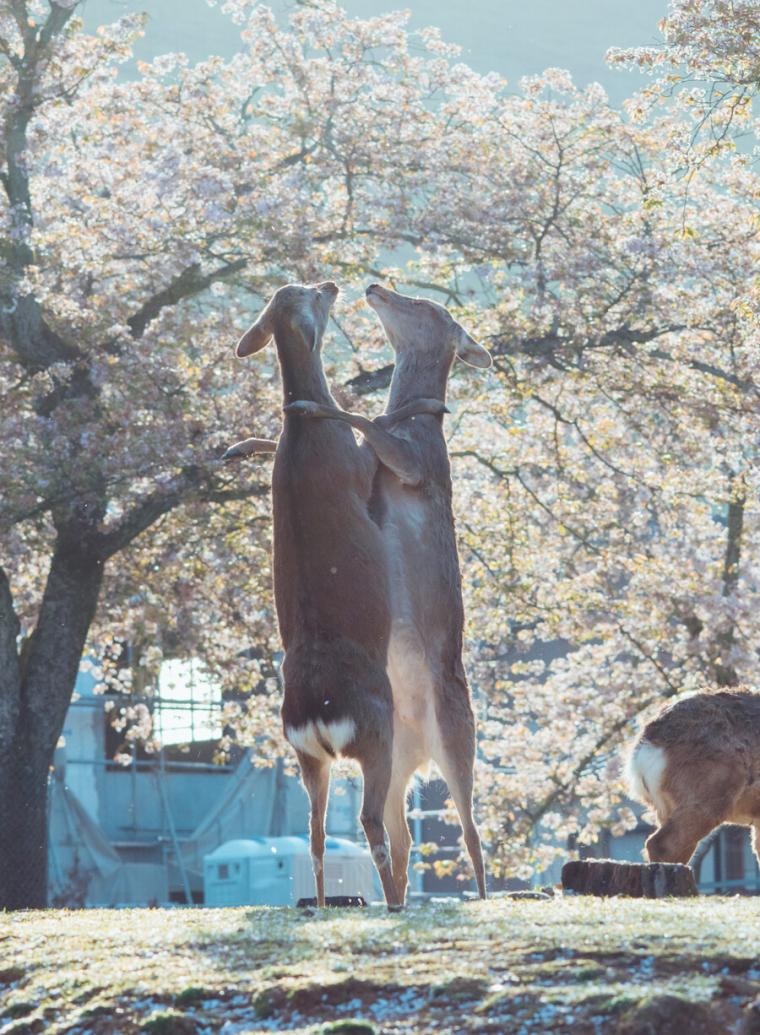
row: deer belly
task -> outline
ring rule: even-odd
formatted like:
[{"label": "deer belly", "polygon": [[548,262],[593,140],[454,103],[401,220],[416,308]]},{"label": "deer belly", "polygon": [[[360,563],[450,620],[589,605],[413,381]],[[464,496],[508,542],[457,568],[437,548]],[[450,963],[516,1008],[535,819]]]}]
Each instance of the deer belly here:
[{"label": "deer belly", "polygon": [[416,730],[427,744],[434,729],[434,690],[432,674],[422,645],[415,631],[404,627],[395,626],[392,632],[388,653],[388,676],[391,684],[396,720],[404,726]]}]

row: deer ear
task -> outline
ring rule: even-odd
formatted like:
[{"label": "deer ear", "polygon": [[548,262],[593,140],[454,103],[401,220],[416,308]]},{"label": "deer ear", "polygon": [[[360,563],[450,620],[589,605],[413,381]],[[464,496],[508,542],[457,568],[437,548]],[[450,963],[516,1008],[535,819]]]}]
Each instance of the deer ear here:
[{"label": "deer ear", "polygon": [[474,340],[464,329],[459,327],[460,334],[455,351],[458,359],[471,366],[482,368],[487,368],[491,366],[492,362],[492,358],[489,352],[481,345]]},{"label": "deer ear", "polygon": [[264,348],[272,338],[274,332],[273,319],[273,299],[266,307],[259,317],[240,339],[236,348],[236,355],[241,358],[257,352]]}]

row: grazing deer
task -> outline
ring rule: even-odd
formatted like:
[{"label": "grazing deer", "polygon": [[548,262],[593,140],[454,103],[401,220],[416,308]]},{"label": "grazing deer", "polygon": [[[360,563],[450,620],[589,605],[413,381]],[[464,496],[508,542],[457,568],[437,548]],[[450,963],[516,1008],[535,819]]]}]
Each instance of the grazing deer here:
[{"label": "grazing deer", "polygon": [[[399,906],[383,825],[383,815],[391,774],[393,730],[393,700],[386,670],[390,625],[389,593],[384,544],[379,529],[369,516],[368,506],[376,460],[358,445],[350,428],[334,423],[308,424],[287,414],[276,449],[273,473],[274,587],[279,626],[285,653],[282,665],[284,692],[282,713],[285,736],[295,749],[311,805],[310,834],[318,904],[324,906],[324,824],[332,762],[339,754],[358,760],[365,780],[361,820],[389,907]],[[339,289],[329,282],[314,286],[289,285],[278,290],[261,315],[238,342],[237,355],[243,357],[259,351],[274,337],[280,364],[285,402],[300,398],[335,408],[321,365],[321,343],[329,313]]]},{"label": "grazing deer", "polygon": [[[381,529],[387,555],[392,619],[388,666],[394,701],[393,768],[384,817],[390,841],[394,877],[399,900],[405,899],[411,838],[406,815],[406,794],[415,771],[434,760],[447,783],[457,809],[481,898],[485,898],[485,873],[480,838],[473,818],[472,805],[475,729],[469,689],[462,659],[464,618],[459,563],[453,522],[450,466],[440,415],[413,415],[399,421],[399,413],[420,396],[445,401],[448,376],[455,357],[480,368],[491,366],[490,354],[474,341],[441,305],[371,285],[365,296],[377,314],[397,357],[388,400],[389,413],[373,422],[361,416],[338,411],[323,403],[298,402],[286,407],[286,412],[347,423],[359,430],[380,461],[372,497],[372,512]],[[395,424],[393,435],[386,429]]]},{"label": "grazing deer", "polygon": [[671,704],[646,726],[634,744],[628,762],[628,771],[633,797],[654,808],[659,827],[647,840],[645,850],[649,861],[688,863],[699,841],[724,822],[753,827],[753,850],[760,863],[760,693],[744,688],[691,694]]}]

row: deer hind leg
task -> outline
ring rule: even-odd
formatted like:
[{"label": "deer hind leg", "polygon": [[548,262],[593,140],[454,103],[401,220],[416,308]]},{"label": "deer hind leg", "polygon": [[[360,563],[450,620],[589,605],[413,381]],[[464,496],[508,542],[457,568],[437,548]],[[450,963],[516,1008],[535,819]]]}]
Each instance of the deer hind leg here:
[{"label": "deer hind leg", "polygon": [[310,799],[310,847],[316,887],[317,906],[325,907],[324,871],[325,819],[329,793],[330,775],[330,762],[325,759],[318,759],[303,752],[297,752],[303,781]]},{"label": "deer hind leg", "polygon": [[393,760],[392,775],[384,812],[384,820],[390,844],[392,871],[400,903],[404,903],[407,891],[409,858],[412,841],[406,813],[409,784],[415,771],[425,760],[420,744],[419,730],[405,727],[397,721],[394,725]]},{"label": "deer hind leg", "polygon": [[361,821],[382,885],[388,909],[400,908],[402,903],[394,881],[390,855],[386,842],[383,817],[390,784],[392,759],[390,744],[386,744],[375,744],[371,755],[359,759],[363,774],[364,788]]},{"label": "deer hind leg", "polygon": [[454,707],[450,710],[443,723],[439,720],[439,726],[446,724],[440,731],[441,746],[435,755],[435,760],[447,784],[459,816],[465,844],[471,861],[480,898],[486,899],[485,867],[480,837],[473,815],[473,776],[475,753],[475,741],[474,720],[468,703],[467,709]]},{"label": "deer hind leg", "polygon": [[688,864],[699,842],[726,819],[729,811],[728,807],[718,812],[695,804],[676,808],[658,830],[646,840],[645,851],[649,862],[663,862]]},{"label": "deer hind leg", "polygon": [[675,807],[670,808],[666,817],[658,815],[661,826],[647,840],[645,848],[648,859],[652,862],[667,862],[688,864],[699,842],[715,828],[728,820],[742,787],[742,777],[730,768],[705,768],[695,771],[694,767],[684,766],[668,781],[667,794]]},{"label": "deer hind leg", "polygon": [[399,904],[404,905],[408,882],[408,867],[412,840],[406,815],[407,783],[392,781],[385,804],[384,815],[384,822],[390,846],[392,874]]}]

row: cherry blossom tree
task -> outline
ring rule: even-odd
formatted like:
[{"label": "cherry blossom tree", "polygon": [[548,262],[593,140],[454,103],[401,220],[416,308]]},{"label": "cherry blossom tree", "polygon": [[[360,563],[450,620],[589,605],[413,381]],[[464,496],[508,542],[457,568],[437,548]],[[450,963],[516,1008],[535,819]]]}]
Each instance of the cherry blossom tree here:
[{"label": "cherry blossom tree", "polygon": [[[462,393],[451,436],[472,641],[471,660],[481,692],[481,804],[496,870],[526,874],[566,852],[568,841],[593,841],[606,823],[619,831],[634,820],[624,803],[618,751],[641,717],[669,696],[695,687],[756,680],[760,629],[756,620],[758,350],[753,301],[758,281],[757,178],[747,156],[717,152],[679,176],[670,156],[688,151],[693,127],[679,112],[654,112],[647,120],[611,110],[600,88],[576,89],[566,74],[555,70],[522,82],[514,96],[496,78],[484,79],[461,69],[441,110],[446,129],[431,146],[430,171],[407,216],[424,253],[414,267],[396,271],[397,279],[431,285],[492,348],[497,382],[480,391],[473,378],[453,384]],[[369,388],[384,380],[382,371],[358,383]]]},{"label": "cherry blossom tree", "polygon": [[[402,14],[353,21],[330,0],[299,6],[282,26],[267,8],[240,0],[222,5],[241,27],[242,49],[229,62],[213,57],[192,67],[181,54],[142,64],[130,82],[115,75],[143,23],[129,17],[88,37],[77,17],[78,2],[5,0],[0,7],[3,136],[0,277],[0,486],[0,907],[44,904],[46,780],[82,657],[99,657],[105,681],[149,685],[166,654],[200,658],[225,690],[254,694],[239,722],[243,735],[281,751],[271,656],[278,646],[269,588],[268,461],[224,469],[216,459],[230,441],[250,433],[277,435],[279,405],[273,356],[237,366],[231,344],[273,288],[286,280],[333,277],[347,286],[324,357],[341,402],[377,410],[391,371],[378,329],[349,288],[370,276],[434,294],[491,347],[497,361],[492,377],[456,372],[450,434],[469,619],[470,652],[482,729],[480,803],[496,867],[511,873],[546,863],[573,838],[592,839],[608,820],[627,823],[613,755],[639,715],[685,687],[753,678],[757,661],[757,340],[753,312],[758,246],[756,174],[743,155],[719,148],[680,176],[671,155],[687,151],[694,125],[679,109],[613,111],[600,87],[580,90],[558,69],[524,81],[512,92],[498,76],[477,76],[433,30],[411,35]],[[119,669],[123,641],[133,644],[133,665]]]},{"label": "cherry blossom tree", "polygon": [[449,445],[454,457],[478,683],[482,692],[482,797],[492,854],[503,873],[545,865],[572,840],[590,842],[605,822],[620,830],[633,817],[622,805],[618,750],[639,715],[685,689],[757,681],[760,626],[757,621],[757,492],[758,346],[753,303],[758,277],[757,178],[746,156],[714,154],[692,175],[675,176],[668,160],[674,146],[685,147],[692,128],[677,114],[659,113],[644,124],[611,110],[598,87],[579,92],[562,72],[524,81],[517,97],[480,81],[477,107],[469,112],[459,96],[452,99],[439,167],[447,172],[431,183],[417,219],[440,244],[421,264],[428,280],[448,283],[451,298],[491,342],[499,390],[466,391]]},{"label": "cherry blossom tree", "polygon": [[[346,275],[392,236],[393,202],[385,189],[393,162],[376,144],[402,150],[433,117],[425,103],[448,72],[432,35],[412,57],[401,15],[352,23],[337,9],[296,11],[290,30],[279,29],[267,8],[230,10],[242,23],[244,47],[229,63],[213,57],[192,68],[180,54],[142,65],[137,80],[120,81],[115,74],[143,23],[129,16],[89,37],[77,16],[78,2],[7,0],[0,10],[3,152],[0,394],[3,398],[0,521],[0,906],[42,905],[46,894],[46,781],[84,650],[102,653],[112,671],[121,639],[144,645],[137,664],[154,669],[160,662],[159,630],[177,650],[206,651],[208,664],[239,691],[258,685],[260,667],[248,648],[273,643],[274,632],[268,585],[266,466],[228,472],[214,459],[256,419],[257,430],[277,433],[277,407],[272,360],[247,371],[234,366],[232,343],[266,295],[283,280]],[[260,733],[274,731],[272,703],[255,711]]]},{"label": "cherry blossom tree", "polygon": [[708,131],[703,146],[709,150],[718,147],[733,135],[751,130],[753,117],[752,102],[760,90],[760,11],[754,0],[670,0],[668,14],[658,24],[664,40],[660,45],[626,49],[611,48],[607,59],[613,64],[636,65],[652,74],[655,82],[631,103],[638,107],[675,95],[685,111],[693,120],[696,140],[704,128]]}]

